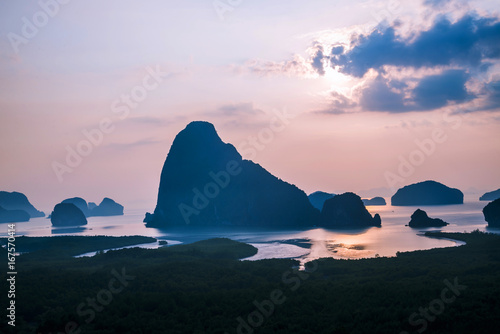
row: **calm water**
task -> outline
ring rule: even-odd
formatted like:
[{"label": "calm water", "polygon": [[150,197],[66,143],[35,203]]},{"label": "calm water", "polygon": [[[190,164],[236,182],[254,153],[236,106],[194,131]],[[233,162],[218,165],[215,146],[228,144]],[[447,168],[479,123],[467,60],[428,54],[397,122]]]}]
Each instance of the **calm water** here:
[{"label": "calm water", "polygon": [[[422,236],[423,231],[436,230],[451,232],[469,232],[477,229],[491,232],[500,233],[498,229],[488,229],[481,210],[488,202],[468,201],[462,205],[434,206],[424,206],[420,207],[432,217],[440,218],[451,224],[442,228],[414,229],[407,227],[410,217],[417,207],[367,206],[371,214],[380,213],[382,220],[382,227],[359,230],[328,230],[320,228],[301,230],[231,229],[159,230],[152,228],[146,228],[142,222],[145,211],[129,211],[123,216],[88,218],[88,225],[81,228],[53,228],[48,218],[34,218],[29,222],[16,224],[16,235],[37,236],[76,235],[105,235],[114,236],[137,235],[151,236],[163,240],[167,240],[169,244],[187,243],[215,237],[224,237],[252,244],[259,249],[258,254],[248,259],[279,258],[296,258],[304,262],[322,257],[345,258],[361,258],[378,256],[395,256],[396,252],[455,246],[462,243],[456,241],[430,238]],[[0,236],[7,236],[7,224],[0,224]],[[157,244],[152,244],[148,247],[157,247]]]}]

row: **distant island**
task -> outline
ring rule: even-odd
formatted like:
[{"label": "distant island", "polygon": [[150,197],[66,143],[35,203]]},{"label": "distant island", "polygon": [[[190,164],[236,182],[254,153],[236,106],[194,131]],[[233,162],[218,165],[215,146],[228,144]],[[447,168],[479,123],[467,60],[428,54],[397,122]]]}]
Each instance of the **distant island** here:
[{"label": "distant island", "polygon": [[185,129],[178,133],[172,144],[161,173],[157,204],[153,214],[146,214],[144,221],[148,227],[188,226],[240,226],[295,227],[316,225],[320,212],[313,207],[305,193],[294,185],[285,182],[271,174],[258,164],[242,158],[233,145],[224,143],[218,135],[213,125],[207,122],[197,121],[187,125]]},{"label": "distant island", "polygon": [[[29,201],[26,195],[19,192],[12,192],[0,191],[0,206],[5,210],[9,211],[14,210],[14,211],[21,210],[27,213],[30,218],[40,217],[44,217],[45,213],[36,209]],[[22,214],[18,212],[13,214],[21,217]],[[20,221],[25,221],[24,219]]]},{"label": "distant island", "polygon": [[426,181],[406,186],[398,190],[391,198],[391,204],[394,206],[407,206],[430,205],[440,205],[463,204],[464,195],[460,190],[448,187],[436,181]]},{"label": "distant island", "polygon": [[499,198],[500,198],[500,189],[497,189],[497,190],[489,192],[486,193],[482,195],[479,199],[481,201],[493,201]]},{"label": "distant island", "polygon": [[320,225],[323,227],[332,228],[336,228],[340,227],[345,228],[351,227],[356,228],[362,227],[381,226],[381,218],[377,213],[373,218],[365,207],[360,197],[354,193],[348,192],[343,194],[335,196],[325,201],[320,218]]},{"label": "distant island", "polygon": [[496,227],[496,228],[500,227],[500,198],[489,203],[484,207],[482,211],[486,221],[488,222],[488,226],[491,227]]},{"label": "distant island", "polygon": [[411,219],[408,226],[414,228],[438,227],[448,226],[447,225],[449,224],[438,218],[430,218],[426,212],[420,209],[418,209],[411,215]]},{"label": "distant island", "polygon": [[79,226],[87,224],[87,220],[84,214],[75,204],[71,203],[60,203],[55,206],[53,211],[51,214],[51,222],[53,226]]},{"label": "distant island", "polygon": [[103,199],[99,205],[92,202],[87,203],[83,198],[77,197],[66,199],[60,203],[69,203],[73,204],[79,208],[86,217],[106,216],[110,216],[123,215],[124,207],[113,200],[107,197]]},{"label": "distant island", "polygon": [[22,222],[26,222],[30,220],[30,216],[26,211],[22,210],[7,210],[0,206],[0,223],[11,223]]},{"label": "distant island", "polygon": [[362,199],[363,202],[365,206],[371,205],[372,206],[385,206],[386,204],[386,202],[384,198],[382,197],[374,197],[370,199]]},{"label": "distant island", "polygon": [[316,209],[321,210],[322,210],[324,202],[328,199],[329,199],[335,196],[335,194],[321,191],[317,191],[307,196],[310,202]]}]

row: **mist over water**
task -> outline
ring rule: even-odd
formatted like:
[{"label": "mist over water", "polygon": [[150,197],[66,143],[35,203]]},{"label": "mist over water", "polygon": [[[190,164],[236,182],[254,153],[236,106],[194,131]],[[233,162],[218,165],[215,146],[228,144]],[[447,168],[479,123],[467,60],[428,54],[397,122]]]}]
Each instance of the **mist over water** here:
[{"label": "mist over water", "polygon": [[[476,230],[500,233],[500,229],[490,229],[484,220],[482,209],[488,202],[467,201],[462,205],[430,206],[418,206],[431,217],[440,218],[449,223],[447,227],[439,228],[413,229],[407,226],[411,215],[418,207],[385,206],[367,206],[371,214],[379,213],[382,218],[382,228],[328,230],[321,228],[314,228],[302,230],[288,229],[275,230],[258,228],[194,228],[190,227],[162,229],[146,228],[142,221],[146,210],[126,211],[124,216],[98,217],[89,217],[86,227],[75,227],[55,228],[51,226],[50,219],[44,218],[34,218],[29,222],[16,224],[16,234],[28,236],[91,235],[123,236],[132,235],[150,236],[167,241],[169,245],[193,242],[210,238],[223,237],[251,244],[258,248],[259,252],[248,260],[255,260],[269,258],[299,258],[302,263],[324,257],[351,259],[381,256],[394,256],[399,252],[455,246],[463,243],[457,241],[431,238],[422,235],[425,231],[466,232]],[[1,232],[0,236],[6,236],[7,227],[1,228]],[[158,243],[146,247],[158,247]]]}]

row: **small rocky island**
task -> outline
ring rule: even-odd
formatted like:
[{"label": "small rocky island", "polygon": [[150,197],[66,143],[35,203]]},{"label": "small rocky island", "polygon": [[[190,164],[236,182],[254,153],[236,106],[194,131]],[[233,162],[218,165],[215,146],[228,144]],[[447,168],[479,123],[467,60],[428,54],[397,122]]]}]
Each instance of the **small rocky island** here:
[{"label": "small rocky island", "polygon": [[334,196],[334,197],[325,201],[320,216],[320,226],[328,228],[359,228],[376,226],[377,227],[381,227],[381,219],[378,213],[373,218],[364,205],[363,202],[359,196],[351,192],[348,192],[343,194]]},{"label": "small rocky island", "polygon": [[363,202],[365,206],[371,205],[372,206],[385,206],[386,204],[386,202],[384,198],[382,197],[374,197],[370,199],[362,199]]},{"label": "small rocky island", "polygon": [[51,214],[51,222],[53,226],[81,226],[87,224],[87,220],[84,214],[75,204],[71,203],[60,203],[55,206],[53,211]]},{"label": "small rocky island", "polygon": [[499,198],[500,198],[500,189],[497,189],[497,190],[489,192],[486,193],[482,195],[479,199],[481,201],[493,201]]},{"label": "small rocky island", "polygon": [[500,198],[489,203],[484,207],[482,211],[486,221],[488,222],[488,226],[491,227],[499,228],[500,226]]},{"label": "small rocky island", "polygon": [[117,203],[113,200],[109,198],[104,198],[99,205],[90,210],[91,216],[110,216],[123,215],[124,213],[124,207],[120,204]]},{"label": "small rocky island", "polygon": [[41,217],[45,216],[44,212],[37,210],[29,201],[26,195],[19,192],[12,192],[0,191],[0,206],[4,209],[9,211],[12,210],[20,210],[24,211],[29,214],[29,218]]},{"label": "small rocky island", "polygon": [[441,227],[446,226],[449,224],[438,218],[430,218],[425,211],[421,210],[422,209],[418,209],[411,215],[411,219],[408,225],[409,227],[416,228],[437,227]]},{"label": "small rocky island", "polygon": [[425,181],[422,182],[406,186],[398,190],[395,195],[392,196],[391,203],[394,206],[413,206],[436,205],[464,204],[463,203],[464,194],[458,189],[450,188],[445,185],[435,181]]},{"label": "small rocky island", "polygon": [[307,196],[310,202],[313,206],[314,207],[319,210],[322,210],[324,202],[329,199],[335,196],[335,194],[321,191],[317,191]]},{"label": "small rocky island", "polygon": [[79,208],[86,217],[109,216],[123,215],[124,207],[113,200],[109,198],[105,197],[99,205],[92,202],[87,203],[85,199],[78,197],[73,198],[66,199],[60,203],[69,203],[73,204]]}]

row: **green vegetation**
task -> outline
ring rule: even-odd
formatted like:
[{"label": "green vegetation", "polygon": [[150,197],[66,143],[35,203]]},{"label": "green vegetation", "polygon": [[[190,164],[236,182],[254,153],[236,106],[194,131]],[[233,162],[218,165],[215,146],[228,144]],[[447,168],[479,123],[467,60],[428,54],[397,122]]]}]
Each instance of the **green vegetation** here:
[{"label": "green vegetation", "polygon": [[[500,322],[500,236],[478,232],[467,234],[434,232],[428,236],[458,239],[468,242],[464,246],[403,253],[398,253],[398,257],[354,260],[321,259],[307,265],[305,273],[291,269],[299,263],[293,260],[240,261],[236,259],[254,255],[256,251],[252,246],[225,239],[216,239],[152,250],[135,248],[112,251],[89,258],[72,258],[61,255],[42,260],[37,253],[22,255],[17,258],[18,269],[16,299],[18,307],[15,331],[3,321],[0,326],[1,333],[239,333],[261,333],[416,333],[420,330],[429,333],[495,333]],[[0,281],[0,291],[7,291],[6,279]]]}]

